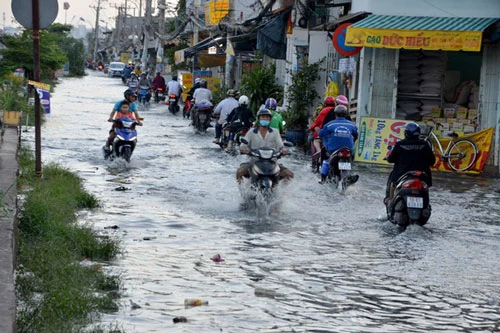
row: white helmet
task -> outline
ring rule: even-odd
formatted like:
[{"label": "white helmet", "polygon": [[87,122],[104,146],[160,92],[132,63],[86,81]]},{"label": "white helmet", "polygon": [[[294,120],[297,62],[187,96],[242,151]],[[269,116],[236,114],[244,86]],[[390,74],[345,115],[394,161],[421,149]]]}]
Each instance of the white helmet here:
[{"label": "white helmet", "polygon": [[240,105],[247,105],[249,104],[249,100],[247,96],[246,95],[242,95],[239,99],[238,101]]}]

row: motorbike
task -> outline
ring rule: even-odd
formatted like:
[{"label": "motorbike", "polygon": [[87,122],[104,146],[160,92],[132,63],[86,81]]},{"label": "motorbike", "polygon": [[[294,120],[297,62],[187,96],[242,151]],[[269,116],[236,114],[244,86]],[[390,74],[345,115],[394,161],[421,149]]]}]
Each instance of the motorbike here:
[{"label": "motorbike", "polygon": [[180,109],[179,105],[178,104],[178,99],[176,95],[175,94],[171,94],[169,95],[168,106],[169,111],[173,114],[176,114]]},{"label": "motorbike", "polygon": [[205,103],[202,103],[194,106],[193,119],[193,125],[197,130],[199,132],[205,132],[210,127],[210,123],[212,115],[213,108],[213,104],[209,102]]},{"label": "motorbike", "polygon": [[429,179],[426,173],[419,171],[409,171],[400,177],[396,183],[393,199],[386,206],[388,220],[397,225],[402,229],[406,229],[409,224],[425,225],[431,216],[431,207],[429,197],[428,183]]},{"label": "motorbike", "polygon": [[190,98],[186,98],[186,99],[183,110],[183,118],[188,118],[189,120],[192,104],[191,100]]},{"label": "motorbike", "polygon": [[155,92],[155,102],[158,103],[161,101],[165,101],[165,97],[164,93],[163,88],[157,88]]},{"label": "motorbike", "polygon": [[148,99],[149,89],[141,88],[140,87],[138,95],[137,100],[141,109],[143,110],[147,109],[147,108],[149,104]]},{"label": "motorbike", "polygon": [[[346,147],[344,147],[335,151],[330,155],[329,166],[329,172],[327,178],[330,181],[337,187],[340,187],[341,191],[345,191],[348,187],[357,181],[358,177],[351,174],[353,157],[352,150]],[[335,174],[335,170],[339,170],[339,173]]]},{"label": "motorbike", "polygon": [[131,157],[136,145],[137,139],[137,134],[136,127],[137,123],[135,120],[128,118],[122,118],[114,120],[116,126],[114,130],[116,135],[114,140],[112,144],[112,148],[111,155],[108,157],[112,160],[115,158],[123,158],[125,161],[130,162]]},{"label": "motorbike", "polygon": [[[235,154],[237,150],[235,149],[240,145],[241,141],[241,138],[245,136],[249,129],[250,128],[246,127],[242,126],[234,133],[233,144],[230,151],[225,151],[232,154]],[[221,139],[220,144],[221,148],[224,149],[228,147],[231,131],[231,123],[226,122],[223,126]]]}]

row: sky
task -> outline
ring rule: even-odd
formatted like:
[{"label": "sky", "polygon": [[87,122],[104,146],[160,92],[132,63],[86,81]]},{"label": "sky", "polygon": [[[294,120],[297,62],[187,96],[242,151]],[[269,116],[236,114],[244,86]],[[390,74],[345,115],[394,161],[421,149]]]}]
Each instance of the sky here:
[{"label": "sky", "polygon": [[[92,7],[97,7],[98,0],[58,0],[59,11],[55,22],[77,25],[84,24],[90,26],[95,26],[96,12]],[[104,20],[99,24],[105,26],[107,21],[109,29],[114,27],[114,20],[118,13],[117,7],[125,4],[125,0],[101,0],[100,20]],[[20,0],[0,0],[0,28],[12,26],[20,26],[15,19],[11,9],[11,2]],[[145,0],[126,0],[129,8],[128,13],[133,14],[135,9],[136,16],[138,16],[140,3],[142,3],[142,15],[144,15]],[[170,8],[174,8],[178,0],[166,0]],[[64,2],[68,2],[70,6],[68,10],[63,9]],[[153,9],[157,7],[157,0],[152,0]],[[40,4],[47,0],[39,0]],[[80,20],[81,16],[84,20]]]}]

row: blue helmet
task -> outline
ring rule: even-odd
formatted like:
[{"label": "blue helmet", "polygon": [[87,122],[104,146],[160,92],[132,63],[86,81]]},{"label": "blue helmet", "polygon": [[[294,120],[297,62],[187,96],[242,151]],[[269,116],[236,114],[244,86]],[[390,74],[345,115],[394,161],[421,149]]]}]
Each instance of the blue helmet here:
[{"label": "blue helmet", "polygon": [[265,108],[268,109],[272,110],[276,110],[277,106],[277,103],[275,99],[273,98],[268,98],[265,102]]},{"label": "blue helmet", "polygon": [[411,122],[406,124],[404,132],[405,138],[412,138],[414,139],[418,138],[421,132],[420,126],[418,124]]}]

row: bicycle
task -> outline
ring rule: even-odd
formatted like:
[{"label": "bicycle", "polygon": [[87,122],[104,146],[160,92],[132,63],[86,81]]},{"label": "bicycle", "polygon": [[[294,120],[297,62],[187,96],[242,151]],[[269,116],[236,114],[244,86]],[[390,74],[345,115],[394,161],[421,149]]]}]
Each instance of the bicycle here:
[{"label": "bicycle", "polygon": [[449,134],[450,140],[445,150],[444,151],[441,143],[436,135],[433,131],[433,126],[426,125],[426,131],[420,136],[431,145],[433,152],[437,152],[442,162],[447,162],[451,169],[455,171],[467,171],[474,165],[478,157],[478,149],[476,144],[472,140],[466,139],[458,139],[458,134],[454,133],[455,132]]}]

